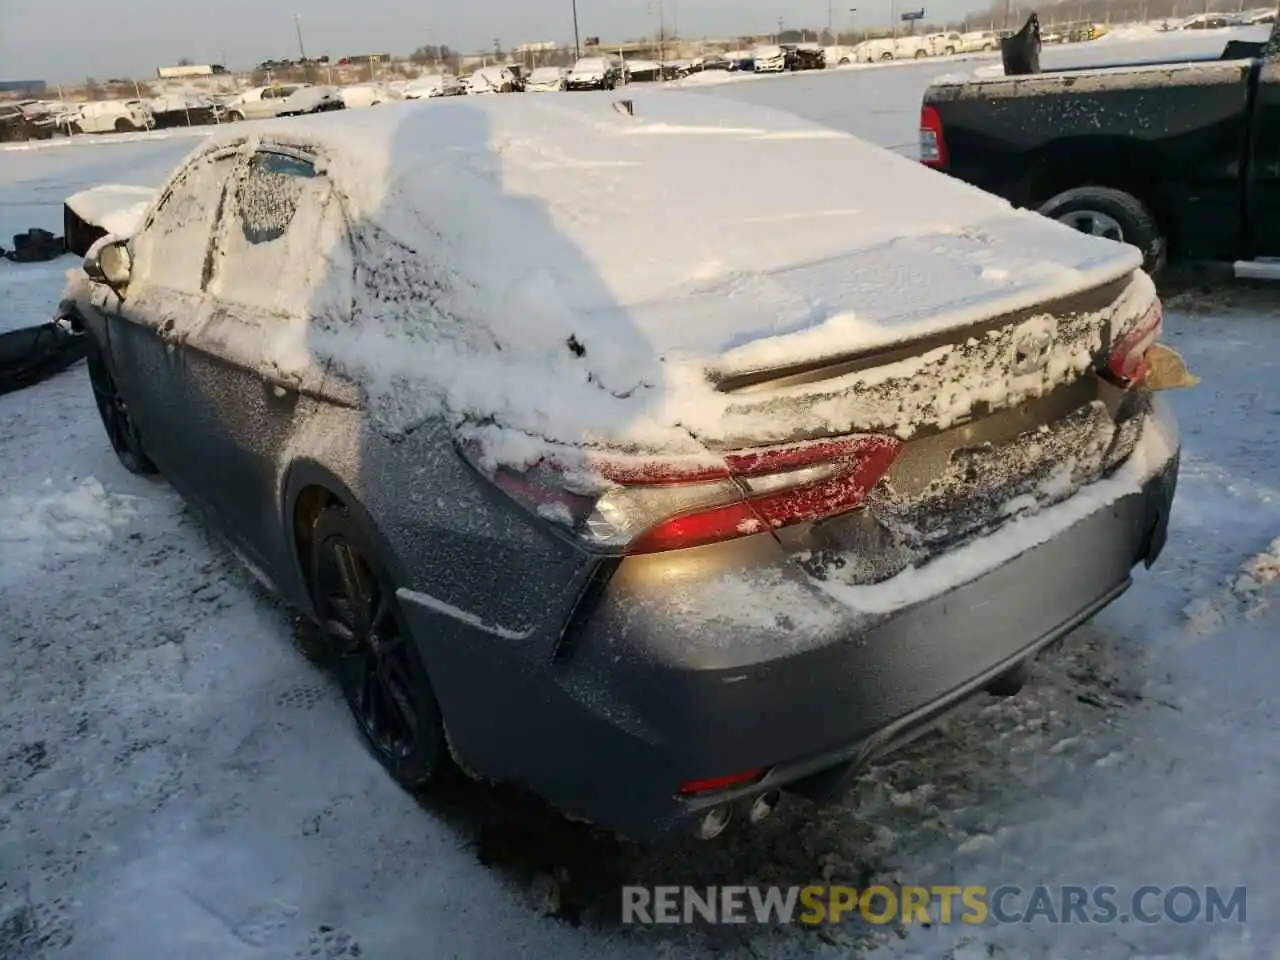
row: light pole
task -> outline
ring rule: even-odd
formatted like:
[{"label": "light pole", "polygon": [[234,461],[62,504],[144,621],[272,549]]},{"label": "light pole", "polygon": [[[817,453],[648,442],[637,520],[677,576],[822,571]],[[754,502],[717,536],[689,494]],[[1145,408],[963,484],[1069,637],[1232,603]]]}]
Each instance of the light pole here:
[{"label": "light pole", "polygon": [[850,14],[850,38],[856,40],[856,15],[858,8],[852,7],[847,10]]},{"label": "light pole", "polygon": [[576,0],[572,0],[572,10],[574,30],[575,46],[575,60],[580,58],[580,50],[579,31],[577,9]]},{"label": "light pole", "polygon": [[299,13],[294,14],[296,32],[299,46],[300,56],[304,70],[304,74],[307,81],[310,82],[310,66],[307,61]]},{"label": "light pole", "polygon": [[776,18],[777,29],[776,42],[781,44],[782,31],[784,20],[782,17]]}]

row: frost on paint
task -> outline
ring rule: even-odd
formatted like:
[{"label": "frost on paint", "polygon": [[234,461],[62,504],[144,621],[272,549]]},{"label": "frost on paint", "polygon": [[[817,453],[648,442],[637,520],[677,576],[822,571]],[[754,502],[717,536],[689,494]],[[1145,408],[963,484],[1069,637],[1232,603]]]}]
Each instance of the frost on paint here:
[{"label": "frost on paint", "polygon": [[[227,201],[242,219],[225,223],[210,293],[312,321],[308,326],[270,334],[293,359],[312,357],[360,386],[379,429],[403,433],[439,415],[487,447],[486,460],[522,465],[553,449],[605,448],[641,457],[779,442],[862,429],[907,434],[925,423],[945,428],[981,405],[996,406],[1042,395],[1088,367],[1109,321],[1146,308],[1154,292],[1140,274],[1113,307],[1090,316],[1034,316],[1023,329],[990,329],[961,342],[802,387],[718,390],[724,379],[899,345],[1122,279],[1139,265],[1137,252],[1056,225],[856,140],[783,113],[714,98],[659,91],[635,94],[635,116],[615,112],[607,98],[575,98],[558,103],[453,98],[431,110],[364,111],[261,126],[251,147],[302,150],[316,158],[316,177],[249,174]],[[1034,327],[1056,332],[1058,346],[1044,370],[1010,374],[1011,343]],[[163,242],[181,249],[197,212],[178,218]],[[214,148],[237,141],[233,131],[214,137]]]}]

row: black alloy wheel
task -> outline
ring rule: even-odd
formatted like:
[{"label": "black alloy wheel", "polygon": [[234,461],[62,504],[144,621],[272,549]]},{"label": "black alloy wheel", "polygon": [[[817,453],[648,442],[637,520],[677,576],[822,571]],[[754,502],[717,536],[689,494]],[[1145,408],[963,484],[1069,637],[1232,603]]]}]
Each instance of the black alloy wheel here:
[{"label": "black alloy wheel", "polygon": [[139,433],[129,413],[127,404],[120,392],[102,354],[91,342],[87,357],[90,380],[96,404],[110,443],[120,462],[129,472],[140,475],[149,475],[157,472],[156,466],[145,453]]},{"label": "black alloy wheel", "polygon": [[311,574],[316,611],[329,660],[360,733],[377,759],[402,786],[415,791],[431,778],[447,754],[441,716],[424,667],[399,606],[395,586],[384,566],[377,560],[366,537],[343,506],[330,506],[320,513],[313,528]]}]

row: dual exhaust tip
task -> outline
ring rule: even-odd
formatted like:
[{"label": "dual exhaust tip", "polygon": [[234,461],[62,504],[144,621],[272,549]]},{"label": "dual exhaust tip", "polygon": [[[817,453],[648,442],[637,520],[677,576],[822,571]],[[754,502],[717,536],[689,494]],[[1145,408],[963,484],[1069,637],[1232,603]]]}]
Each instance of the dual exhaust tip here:
[{"label": "dual exhaust tip", "polygon": [[781,800],[780,790],[772,789],[741,803],[728,802],[714,806],[704,811],[696,823],[695,832],[698,838],[705,840],[712,840],[721,835],[733,821],[739,807],[745,807],[745,815],[749,824],[754,825],[766,820],[774,811]]}]

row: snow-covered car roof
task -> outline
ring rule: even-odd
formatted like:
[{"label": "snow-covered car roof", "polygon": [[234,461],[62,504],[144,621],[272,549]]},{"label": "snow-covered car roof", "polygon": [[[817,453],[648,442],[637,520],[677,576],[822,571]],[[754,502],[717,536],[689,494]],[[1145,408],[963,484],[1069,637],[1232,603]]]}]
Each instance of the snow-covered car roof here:
[{"label": "snow-covered car roof", "polygon": [[774,45],[766,45],[755,48],[754,54],[757,59],[767,59],[777,57],[783,55],[783,50],[780,46]]},{"label": "snow-covered car roof", "polygon": [[556,66],[542,66],[534,69],[530,75],[530,79],[549,79],[561,77],[567,73],[567,68]]},{"label": "snow-covered car roof", "polygon": [[128,237],[135,231],[158,192],[151,188],[128,185],[106,184],[73,194],[63,202],[85,222],[99,227],[108,233],[121,237]]},{"label": "snow-covered car roof", "polygon": [[[835,339],[848,347],[894,342],[993,312],[1019,309],[1117,278],[1140,263],[1138,251],[1065,228],[847,135],[782,112],[696,94],[636,91],[633,117],[615,109],[610,98],[572,98],[552,104],[520,97],[448,101],[431,111],[351,111],[260,126],[254,137],[316,149],[345,197],[351,222],[365,222],[443,265],[458,296],[490,298],[465,309],[489,311],[504,324],[553,323],[633,332],[655,356],[698,358],[732,366],[735,345],[768,337],[775,358],[806,358]],[[210,138],[210,150],[246,136],[231,126]],[[681,229],[673,232],[663,212],[681,209]],[[627,244],[616,243],[619,221],[627,222]],[[565,169],[591,170],[592,176],[565,177]],[[754,157],[750,165],[740,163],[744,148]]]},{"label": "snow-covered car roof", "polygon": [[578,59],[573,65],[572,72],[580,72],[586,70],[605,70],[609,64],[605,57],[587,57]]}]

